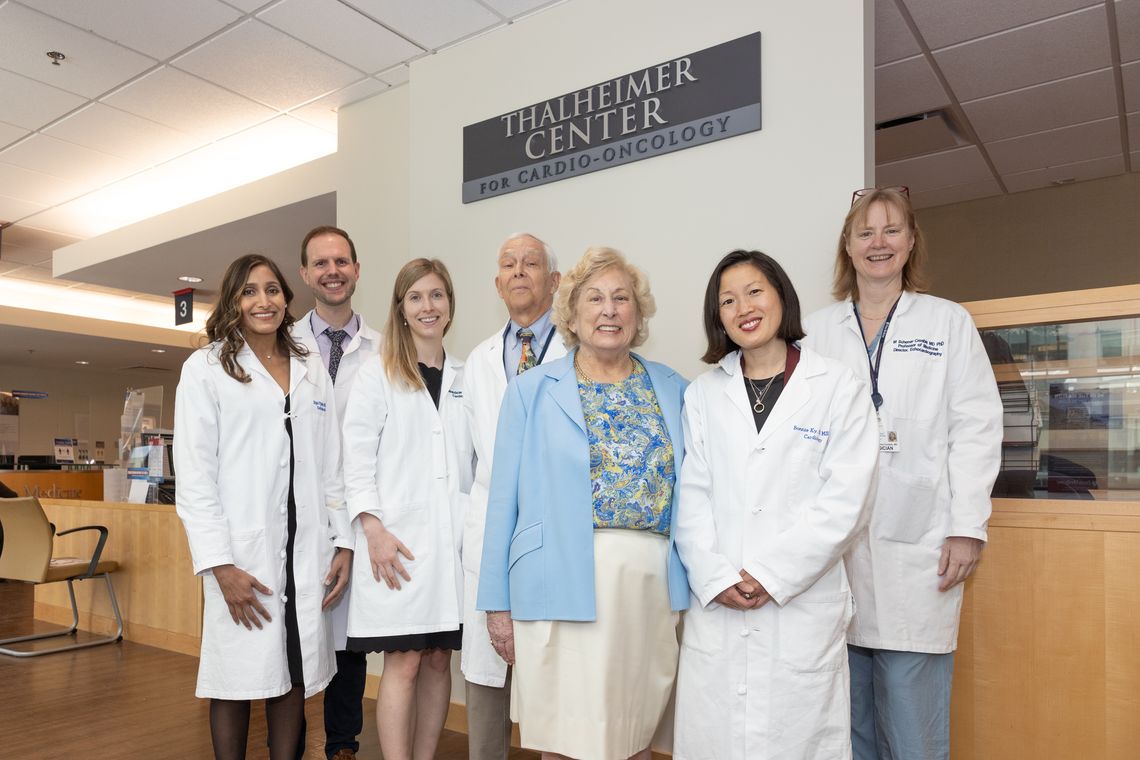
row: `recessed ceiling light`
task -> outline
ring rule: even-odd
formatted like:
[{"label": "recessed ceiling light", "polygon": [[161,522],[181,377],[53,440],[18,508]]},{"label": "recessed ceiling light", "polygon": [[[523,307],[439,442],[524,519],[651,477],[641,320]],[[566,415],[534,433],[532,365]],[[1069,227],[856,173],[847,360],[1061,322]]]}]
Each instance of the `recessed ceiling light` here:
[{"label": "recessed ceiling light", "polygon": [[203,278],[197,276],[189,275],[183,275],[178,277],[179,280],[189,283],[201,283],[203,280]]},{"label": "recessed ceiling light", "polygon": [[74,362],[79,365],[88,365],[91,363],[88,361],[82,360],[78,360]]},{"label": "recessed ceiling light", "polygon": [[166,352],[166,349],[158,348],[154,348],[149,350],[152,352],[161,354]]}]

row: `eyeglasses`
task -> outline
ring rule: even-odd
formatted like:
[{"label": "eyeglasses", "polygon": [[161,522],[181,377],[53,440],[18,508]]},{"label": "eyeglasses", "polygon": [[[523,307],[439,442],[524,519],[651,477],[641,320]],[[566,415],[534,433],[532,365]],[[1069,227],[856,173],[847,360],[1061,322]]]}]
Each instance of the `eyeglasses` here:
[{"label": "eyeglasses", "polygon": [[877,187],[871,187],[855,190],[852,195],[851,203],[852,207],[858,199],[873,192],[882,190],[898,192],[909,200],[909,188],[906,186],[892,186],[879,188]]}]

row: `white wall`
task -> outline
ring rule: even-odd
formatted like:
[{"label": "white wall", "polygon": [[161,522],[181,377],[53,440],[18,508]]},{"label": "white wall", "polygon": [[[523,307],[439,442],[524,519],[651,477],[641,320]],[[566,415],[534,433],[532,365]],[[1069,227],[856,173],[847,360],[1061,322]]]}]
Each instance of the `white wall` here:
[{"label": "white wall", "polygon": [[[865,186],[867,113],[864,3],[851,2],[805,3],[776,3],[735,0],[709,4],[675,0],[574,0],[411,65],[411,254],[440,256],[448,265],[457,284],[457,318],[449,339],[453,350],[463,354],[500,324],[506,315],[491,285],[497,248],[507,233],[530,230],[553,245],[565,270],[592,243],[618,247],[649,274],[660,307],[644,352],[694,377],[704,350],[699,307],[707,274],[723,254],[736,247],[760,248],[786,266],[808,310],[827,303],[835,241],[853,189]],[[754,32],[762,32],[762,131],[467,205],[460,203],[463,126],[643,67]]]},{"label": "white wall", "polygon": [[117,458],[115,446],[120,433],[120,421],[126,389],[164,386],[163,428],[173,427],[173,400],[177,377],[165,372],[105,372],[86,368],[64,369],[32,368],[5,364],[0,370],[0,390],[22,389],[48,392],[48,399],[21,399],[20,404],[20,455],[52,455],[55,437],[71,437],[77,435],[75,415],[88,415],[92,445],[95,440],[105,440],[107,462]]}]

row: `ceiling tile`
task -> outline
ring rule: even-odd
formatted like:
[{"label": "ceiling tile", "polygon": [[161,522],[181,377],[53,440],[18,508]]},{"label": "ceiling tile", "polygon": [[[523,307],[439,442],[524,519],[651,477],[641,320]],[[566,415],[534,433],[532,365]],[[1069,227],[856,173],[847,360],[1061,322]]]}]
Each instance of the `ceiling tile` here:
[{"label": "ceiling tile", "polygon": [[917,193],[992,179],[992,174],[976,146],[969,146],[881,165],[876,168],[876,184],[880,186],[901,185],[908,186],[912,192]]},{"label": "ceiling tile", "polygon": [[334,57],[367,73],[374,73],[422,54],[424,50],[399,36],[352,8],[336,0],[286,0],[258,15],[259,19],[308,43]]},{"label": "ceiling tile", "polygon": [[935,52],[935,57],[952,90],[960,100],[969,100],[1103,68],[1110,65],[1107,27],[1103,5],[1094,8]]},{"label": "ceiling tile", "polygon": [[1120,131],[1118,117],[1097,121],[989,143],[986,148],[997,170],[1004,175],[1111,156],[1119,156],[1121,152]]},{"label": "ceiling tile", "polygon": [[1129,134],[1129,141],[1131,148],[1140,149],[1140,112],[1128,114],[1127,118],[1127,122]]},{"label": "ceiling tile", "polygon": [[12,164],[44,173],[82,185],[84,189],[98,187],[128,175],[140,167],[124,159],[40,134],[36,135],[13,147],[0,152],[0,162]]},{"label": "ceiling tile", "polygon": [[1090,0],[903,0],[922,35],[932,49],[938,48],[1038,21],[1074,10],[1103,3]]},{"label": "ceiling tile", "polygon": [[79,241],[77,238],[45,231],[22,225],[16,225],[4,230],[3,237],[5,245],[9,243],[29,248],[34,247],[51,251]]},{"label": "ceiling tile", "polygon": [[1003,180],[1011,193],[1054,185],[1057,181],[1074,179],[1080,181],[1116,175],[1124,172],[1123,155],[1114,156],[1017,173],[1003,175]]},{"label": "ceiling tile", "polygon": [[932,190],[919,193],[912,193],[911,198],[914,208],[926,208],[977,199],[1001,194],[1001,189],[996,180],[991,178],[975,182]]},{"label": "ceiling tile", "polygon": [[32,265],[23,265],[6,273],[5,276],[20,280],[49,281],[53,279],[51,269]]},{"label": "ceiling tile", "polygon": [[540,9],[560,4],[564,0],[483,0],[483,4],[490,7],[496,12],[508,19],[513,19],[533,12]]},{"label": "ceiling tile", "polygon": [[1125,107],[1127,112],[1140,111],[1140,60],[1132,63],[1121,66],[1125,100]]},{"label": "ceiling tile", "polygon": [[403,0],[345,0],[372,18],[381,20],[388,26],[417,44],[432,50],[438,49],[459,39],[502,23],[498,16],[473,0],[420,0],[414,3]]},{"label": "ceiling tile", "polygon": [[1140,0],[1116,0],[1115,9],[1122,62],[1140,60]]},{"label": "ceiling tile", "polygon": [[6,123],[0,122],[0,149],[14,142],[29,133],[29,130]]},{"label": "ceiling tile", "polygon": [[359,72],[256,20],[250,20],[243,23],[175,61],[174,65],[258,101],[282,110],[294,107],[306,101],[343,87],[360,78]]},{"label": "ceiling tile", "polygon": [[44,205],[32,203],[21,199],[13,198],[4,195],[0,195],[0,220],[8,222],[19,220],[29,216],[46,208]]},{"label": "ceiling tile", "polygon": [[152,164],[168,159],[197,147],[199,142],[189,135],[151,121],[100,103],[94,103],[43,131],[50,136],[143,164]]},{"label": "ceiling tile", "polygon": [[963,104],[963,108],[981,140],[986,143],[1002,139],[1110,117],[1117,113],[1115,81],[1112,69],[1106,68],[1099,71],[986,98]]},{"label": "ceiling tile", "polygon": [[408,82],[410,77],[410,67],[405,64],[402,64],[387,71],[382,72],[376,75],[378,78],[392,86],[396,86]]},{"label": "ceiling tile", "polygon": [[52,252],[33,248],[27,248],[20,246],[11,246],[5,243],[4,248],[3,259],[8,262],[24,265],[39,265],[50,264],[52,260]]},{"label": "ceiling tile", "polygon": [[0,121],[30,129],[36,129],[83,104],[86,100],[81,97],[23,76],[0,69],[0,92],[4,93],[4,97],[0,100]]},{"label": "ceiling tile", "polygon": [[333,134],[337,134],[337,109],[365,99],[390,88],[387,83],[373,78],[367,78],[302,108],[290,112],[290,115]]},{"label": "ceiling tile", "polygon": [[876,65],[903,59],[920,53],[921,49],[899,11],[894,0],[875,0],[875,61]]},{"label": "ceiling tile", "polygon": [[923,56],[916,57],[875,68],[875,89],[876,111],[875,118],[878,123],[901,117],[933,110],[948,104],[948,98],[929,64]]},{"label": "ceiling tile", "polygon": [[24,265],[6,261],[6,254],[9,248],[7,243],[0,245],[0,276],[6,275],[12,271],[23,267]]},{"label": "ceiling tile", "polygon": [[264,7],[270,4],[274,0],[224,0],[227,4],[247,13],[251,13]]},{"label": "ceiling tile", "polygon": [[117,43],[158,59],[165,59],[223,28],[241,16],[240,12],[215,0],[195,0],[191,2],[157,2],[153,0],[82,0],[20,0],[25,4]]},{"label": "ceiling tile", "polygon": [[[9,70],[70,92],[90,97],[95,97],[153,66],[154,60],[18,4],[10,2],[0,7],[0,68]],[[54,66],[45,55],[45,51],[59,51],[68,56],[61,66]]]},{"label": "ceiling tile", "polygon": [[[5,188],[6,194],[38,204],[55,205],[75,197],[83,191],[82,186],[43,173],[0,162],[0,187]],[[7,229],[3,235],[6,242],[11,241]]]},{"label": "ceiling tile", "polygon": [[167,66],[155,71],[105,99],[104,102],[117,108],[180,130],[206,141],[226,136],[273,117],[276,113],[271,109],[175,68]]}]

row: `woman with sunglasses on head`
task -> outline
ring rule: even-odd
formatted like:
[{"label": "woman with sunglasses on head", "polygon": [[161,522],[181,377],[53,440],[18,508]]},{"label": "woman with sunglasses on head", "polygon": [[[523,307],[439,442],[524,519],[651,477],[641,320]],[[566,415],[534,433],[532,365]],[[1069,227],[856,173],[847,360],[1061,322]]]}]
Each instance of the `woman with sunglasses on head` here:
[{"label": "woman with sunglasses on head", "polygon": [[715,366],[693,381],[684,397],[685,456],[679,479],[680,496],[674,523],[676,545],[687,571],[693,600],[685,619],[677,692],[674,755],[678,760],[842,760],[850,757],[850,719],[845,632],[852,613],[851,594],[842,561],[843,551],[865,522],[876,457],[875,417],[865,388],[848,367],[797,345],[802,335],[798,297],[783,268],[765,253],[737,250],[722,258],[706,287],[703,316],[708,348],[702,360]]},{"label": "woman with sunglasses on head", "polygon": [[807,317],[805,344],[850,366],[869,386],[878,421],[879,463],[876,494],[869,529],[859,537],[845,557],[858,609],[848,636],[852,689],[852,741],[856,760],[899,758],[948,759],[950,687],[963,587],[979,561],[991,509],[990,494],[1000,463],[1002,408],[990,363],[969,313],[955,303],[924,294],[926,249],[905,187],[857,190],[838,242],[833,293],[837,302]]},{"label": "woman with sunglasses on head", "polygon": [[352,545],[342,497],[339,434],[332,385],[319,357],[310,356],[290,335],[292,292],[274,261],[252,253],[235,260],[224,274],[218,301],[205,326],[209,344],[192,355],[183,366],[176,397],[174,455],[177,478],[176,509],[185,527],[195,572],[203,576],[204,609],[197,696],[210,699],[210,727],[215,757],[228,760],[245,757],[251,699],[266,699],[269,754],[273,760],[293,760],[302,741],[304,699],[324,689],[336,670],[329,618],[323,612],[339,598],[345,587],[351,556]]}]

